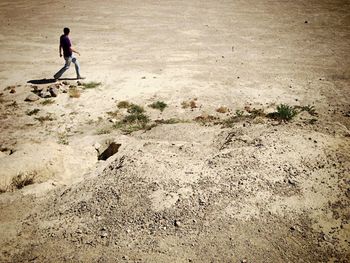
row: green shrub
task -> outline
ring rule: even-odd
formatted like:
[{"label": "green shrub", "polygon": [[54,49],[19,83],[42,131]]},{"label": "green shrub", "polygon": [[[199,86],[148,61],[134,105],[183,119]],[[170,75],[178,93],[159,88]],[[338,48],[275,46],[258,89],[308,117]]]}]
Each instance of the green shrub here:
[{"label": "green shrub", "polygon": [[281,120],[289,121],[298,114],[294,107],[292,107],[286,104],[281,104],[277,106],[277,111],[269,114],[266,116],[268,117]]},{"label": "green shrub", "polygon": [[133,114],[140,114],[144,112],[145,111],[143,107],[135,104],[131,104],[127,111],[128,113]]},{"label": "green shrub", "polygon": [[131,106],[130,102],[126,101],[120,101],[119,103],[118,101],[117,107],[120,108],[126,108],[126,109],[130,107]]},{"label": "green shrub", "polygon": [[151,106],[151,108],[160,110],[162,113],[167,106],[167,104],[161,101],[156,101],[158,102],[155,102],[149,105],[150,108]]},{"label": "green shrub", "polygon": [[245,111],[240,110],[236,110],[235,113],[237,117],[239,117],[243,116],[244,112]]}]

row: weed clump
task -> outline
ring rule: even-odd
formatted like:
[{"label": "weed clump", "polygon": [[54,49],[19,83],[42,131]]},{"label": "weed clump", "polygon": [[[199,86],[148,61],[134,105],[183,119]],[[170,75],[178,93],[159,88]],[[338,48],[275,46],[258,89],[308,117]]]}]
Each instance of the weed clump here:
[{"label": "weed clump", "polygon": [[305,111],[307,112],[312,116],[316,116],[318,115],[316,111],[314,106],[309,105],[305,106],[297,107],[300,108],[301,111]]},{"label": "weed clump", "polygon": [[37,108],[34,108],[36,109],[26,111],[26,115],[30,116],[35,115],[41,110]]},{"label": "weed clump", "polygon": [[126,133],[131,133],[138,130],[147,130],[148,126],[147,124],[151,121],[150,120],[148,116],[144,114],[144,108],[140,106],[135,104],[131,104],[127,111],[129,113],[123,119],[115,124],[114,128],[122,129],[121,130]]},{"label": "weed clump", "polygon": [[244,111],[237,109],[235,112],[236,116],[239,117],[243,116],[244,112]]},{"label": "weed clump", "polygon": [[225,107],[226,106],[222,106],[217,109],[215,110],[220,113],[225,113],[229,112],[229,108]]},{"label": "weed clump", "polygon": [[202,123],[202,124],[206,124],[212,122],[216,120],[218,120],[218,118],[212,115],[204,114],[201,115],[194,118],[194,121]]},{"label": "weed clump", "polygon": [[67,133],[63,132],[64,133],[59,133],[58,135],[58,139],[57,143],[64,145],[69,145],[69,142]]},{"label": "weed clump", "polygon": [[102,135],[111,133],[111,130],[108,128],[101,128],[103,129],[99,129],[96,133],[98,135]]},{"label": "weed clump", "polygon": [[40,103],[43,105],[49,105],[54,103],[55,101],[52,99],[46,99]]},{"label": "weed clump", "polygon": [[267,114],[267,117],[284,121],[289,121],[298,114],[294,107],[292,107],[286,104],[281,104],[277,106],[277,110],[278,111]]},{"label": "weed clump", "polygon": [[116,111],[112,111],[106,112],[107,114],[113,118],[118,118],[121,114],[117,109]]},{"label": "weed clump", "polygon": [[126,108],[126,109],[130,107],[131,105],[131,103],[127,101],[120,101],[119,103],[118,101],[117,107],[120,108]]},{"label": "weed clump", "polygon": [[160,110],[162,113],[167,106],[167,104],[162,101],[158,101],[156,102],[155,102],[149,105],[150,108],[151,106],[151,108]]},{"label": "weed clump", "polygon": [[101,83],[99,82],[87,82],[89,83],[84,83],[80,84],[83,86],[83,89],[92,89],[97,87],[101,85]]},{"label": "weed clump", "polygon": [[184,109],[189,108],[193,109],[198,107],[196,103],[196,100],[198,99],[192,99],[194,100],[187,101],[183,101],[181,104],[182,108]]},{"label": "weed clump", "polygon": [[21,189],[26,186],[29,185],[34,184],[34,178],[35,178],[37,174],[36,172],[32,172],[30,173],[20,173],[16,176],[12,178],[11,185],[12,188],[15,189]]},{"label": "weed clump", "polygon": [[72,98],[79,98],[81,94],[80,90],[76,87],[73,87],[69,88],[69,97]]},{"label": "weed clump", "polygon": [[52,114],[49,114],[45,116],[36,117],[33,119],[40,121],[38,122],[42,123],[46,121],[52,121],[55,119],[50,115]]},{"label": "weed clump", "polygon": [[129,113],[132,115],[135,115],[143,113],[145,111],[143,107],[135,104],[131,104],[127,111]]},{"label": "weed clump", "polygon": [[157,124],[173,124],[182,123],[186,123],[190,122],[189,120],[185,120],[176,118],[169,118],[171,119],[167,119],[155,120],[156,125]]}]

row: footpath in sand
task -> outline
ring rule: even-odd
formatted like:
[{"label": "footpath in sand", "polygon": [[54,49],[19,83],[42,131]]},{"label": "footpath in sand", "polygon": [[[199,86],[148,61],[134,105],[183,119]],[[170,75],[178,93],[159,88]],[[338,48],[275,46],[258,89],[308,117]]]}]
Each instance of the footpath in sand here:
[{"label": "footpath in sand", "polygon": [[[350,76],[349,1],[276,2],[272,1],[154,1],[106,1],[98,6],[92,1],[84,1],[84,5],[67,1],[18,1],[0,2],[0,133],[0,262],[346,262],[350,260],[349,200],[350,196]],[[62,27],[69,25],[73,44],[83,54],[79,58],[86,80],[79,82],[70,78],[75,73],[73,69],[66,73],[67,79],[54,83],[49,79],[62,65],[57,50],[57,41]],[[275,112],[280,104],[288,105],[298,113],[289,122],[279,119]],[[159,100],[167,104],[163,111],[149,106]]]}]

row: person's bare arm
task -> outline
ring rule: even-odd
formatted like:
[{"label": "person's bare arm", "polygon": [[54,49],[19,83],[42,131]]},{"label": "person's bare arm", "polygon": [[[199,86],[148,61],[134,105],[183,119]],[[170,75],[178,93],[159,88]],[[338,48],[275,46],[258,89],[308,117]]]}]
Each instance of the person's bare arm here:
[{"label": "person's bare arm", "polygon": [[80,53],[76,50],[71,47],[70,46],[70,50],[74,53],[78,54],[80,57]]}]

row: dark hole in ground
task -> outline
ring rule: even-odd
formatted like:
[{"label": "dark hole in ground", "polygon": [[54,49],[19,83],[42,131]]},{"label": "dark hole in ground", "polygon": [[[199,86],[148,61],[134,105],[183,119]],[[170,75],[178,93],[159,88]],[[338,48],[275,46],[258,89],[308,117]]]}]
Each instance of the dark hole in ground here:
[{"label": "dark hole in ground", "polygon": [[121,144],[119,144],[112,142],[107,148],[106,150],[101,153],[98,157],[98,160],[106,160],[113,155],[118,152],[119,148],[120,148]]}]

